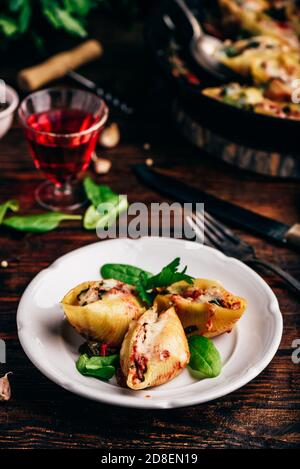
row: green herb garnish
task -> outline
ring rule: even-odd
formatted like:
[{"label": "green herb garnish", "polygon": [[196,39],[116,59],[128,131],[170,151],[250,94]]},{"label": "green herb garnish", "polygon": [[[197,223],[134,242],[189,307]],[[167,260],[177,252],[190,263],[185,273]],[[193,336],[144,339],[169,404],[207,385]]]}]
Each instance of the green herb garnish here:
[{"label": "green herb garnish", "polygon": [[180,272],[177,271],[180,263],[180,258],[176,258],[169,264],[162,269],[159,273],[155,275],[136,267],[124,264],[106,264],[102,266],[100,270],[101,276],[105,279],[112,278],[135,286],[140,297],[147,305],[151,305],[153,300],[154,294],[153,290],[157,288],[171,285],[173,283],[184,280],[192,284],[193,278],[185,273],[187,268],[186,267]]},{"label": "green herb garnish", "polygon": [[192,335],[188,340],[190,352],[190,360],[189,365],[197,377],[202,379],[205,378],[211,378],[215,377],[219,375],[222,367],[220,355],[213,342],[209,339],[205,337],[197,335]]},{"label": "green herb garnish", "polygon": [[103,356],[96,356],[90,357],[86,354],[81,354],[76,363],[76,367],[79,372],[83,375],[97,378],[106,381],[110,379],[114,376],[116,370],[114,366],[117,366],[119,362],[119,355]]},{"label": "green herb garnish", "polygon": [[123,282],[131,285],[135,285],[139,282],[140,274],[143,273],[150,277],[152,276],[152,274],[141,269],[140,268],[125,264],[104,264],[101,268],[101,276],[105,279],[112,278],[116,280],[119,280]]}]

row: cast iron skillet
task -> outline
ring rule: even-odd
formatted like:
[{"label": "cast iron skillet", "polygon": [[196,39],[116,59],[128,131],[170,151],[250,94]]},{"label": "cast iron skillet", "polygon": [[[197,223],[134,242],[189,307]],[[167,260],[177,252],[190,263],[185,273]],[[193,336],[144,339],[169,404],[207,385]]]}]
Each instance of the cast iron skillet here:
[{"label": "cast iron skillet", "polygon": [[[215,100],[201,94],[199,90],[172,75],[171,68],[159,52],[166,48],[172,34],[163,21],[163,14],[174,8],[173,0],[164,0],[152,13],[145,25],[145,36],[146,44],[151,55],[162,74],[171,86],[172,92],[179,100],[180,104],[189,114],[192,118],[205,127],[222,136],[237,143],[245,144],[251,147],[269,151],[289,153],[296,155],[300,154],[300,121],[292,120],[257,114],[253,112],[235,107]],[[190,32],[184,23],[184,19],[178,16],[176,20],[183,23],[181,31],[185,31],[181,37],[187,47]],[[202,70],[196,71],[209,87],[217,84],[209,77],[205,76]],[[201,0],[192,2],[199,12],[199,18],[201,18]]]}]

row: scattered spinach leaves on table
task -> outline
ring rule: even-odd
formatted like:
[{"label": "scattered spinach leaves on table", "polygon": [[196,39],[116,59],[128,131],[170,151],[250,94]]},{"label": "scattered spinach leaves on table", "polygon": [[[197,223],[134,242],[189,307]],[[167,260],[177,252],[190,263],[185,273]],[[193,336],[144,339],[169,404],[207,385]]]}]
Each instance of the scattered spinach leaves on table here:
[{"label": "scattered spinach leaves on table", "polygon": [[90,230],[98,228],[107,228],[114,224],[119,214],[126,210],[128,206],[127,199],[125,196],[120,196],[107,186],[105,185],[97,185],[90,177],[86,177],[83,182],[84,189],[88,199],[90,200],[91,204],[86,211],[84,215],[83,225],[85,229]]},{"label": "scattered spinach leaves on table", "polygon": [[109,186],[105,185],[99,185],[93,181],[92,177],[85,177],[83,181],[83,185],[88,199],[92,202],[92,204],[96,207],[101,203],[105,202],[109,202],[119,197]]},{"label": "scattered spinach leaves on table", "polygon": [[[90,177],[86,177],[83,182],[83,185],[87,196],[91,203],[84,215],[83,224],[84,228],[90,230],[97,228],[106,228],[112,225],[116,220],[119,214],[127,209],[128,205],[126,196],[120,196],[113,191],[108,186],[96,184]],[[39,214],[27,215],[18,215],[6,217],[7,211],[11,210],[15,212],[19,209],[19,202],[16,200],[9,200],[0,205],[0,223],[6,226],[20,231],[41,233],[53,230],[58,227],[61,221],[68,220],[82,220],[82,215],[65,214],[60,212],[48,212]]]},{"label": "scattered spinach leaves on table", "polygon": [[10,210],[14,212],[18,211],[19,207],[19,203],[18,201],[14,199],[9,199],[11,200],[8,200],[2,204],[0,204],[0,224],[2,224],[8,210]]},{"label": "scattered spinach leaves on table", "polygon": [[68,220],[78,220],[82,219],[82,215],[76,215],[66,214],[58,212],[47,212],[47,213],[28,215],[17,215],[9,217],[4,219],[2,223],[6,226],[20,231],[41,233],[50,231],[54,229],[59,225],[61,221]]},{"label": "scattered spinach leaves on table", "polygon": [[157,288],[171,285],[173,283],[184,280],[192,284],[193,278],[185,273],[187,268],[186,266],[182,271],[177,272],[180,264],[180,257],[174,259],[171,263],[165,266],[158,274],[154,275],[148,272],[134,266],[123,264],[104,264],[100,270],[101,276],[105,279],[112,278],[135,286],[140,297],[147,305],[151,305],[153,300],[154,295],[153,290]]},{"label": "scattered spinach leaves on table", "polygon": [[188,342],[190,351],[190,360],[189,365],[195,374],[195,376],[201,379],[208,378],[212,378],[216,377],[220,374],[222,366],[221,362],[221,358],[219,353],[213,342],[209,339],[203,336],[194,335],[188,338]]}]

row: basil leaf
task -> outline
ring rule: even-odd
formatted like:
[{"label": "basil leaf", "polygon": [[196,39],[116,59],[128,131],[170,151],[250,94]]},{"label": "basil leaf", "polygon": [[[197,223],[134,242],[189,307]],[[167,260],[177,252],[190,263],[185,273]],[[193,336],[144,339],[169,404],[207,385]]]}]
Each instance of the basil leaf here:
[{"label": "basil leaf", "polygon": [[83,183],[84,189],[88,198],[96,209],[99,204],[106,202],[110,202],[115,200],[119,198],[118,194],[117,194],[109,187],[105,185],[99,185],[93,181],[93,179],[89,177],[85,177]]},{"label": "basil leaf", "polygon": [[195,373],[197,377],[202,378],[211,378],[215,377],[219,375],[222,367],[220,354],[211,340],[203,336],[193,335],[188,340],[190,352],[190,360],[189,365]]},{"label": "basil leaf", "polygon": [[153,275],[137,267],[125,264],[117,264],[111,263],[113,264],[105,264],[101,267],[100,272],[102,278],[107,279],[112,278],[123,282],[132,285],[137,285],[140,280],[140,274],[143,273],[149,277]]},{"label": "basil leaf", "polygon": [[33,215],[15,216],[4,219],[3,225],[13,228],[20,231],[31,232],[37,232],[41,233],[50,231],[54,229],[59,225],[61,221],[68,220],[79,220],[83,217],[80,215],[74,215],[66,214],[58,212],[50,212],[46,213]]},{"label": "basil leaf", "polygon": [[[95,228],[101,229],[108,228],[114,224],[119,214],[126,210],[128,206],[127,198],[120,196],[115,196],[118,197],[110,200],[111,201],[102,202],[104,204],[109,204],[108,209],[104,214],[97,210],[93,204],[86,211],[84,217],[83,224],[85,229],[90,230],[97,229]],[[104,205],[102,209],[106,209]],[[98,204],[101,206],[101,203]]]},{"label": "basil leaf", "polygon": [[112,354],[114,355],[104,356],[96,356],[90,357],[88,361],[86,362],[85,366],[87,370],[93,370],[106,366],[117,366],[119,363],[120,358],[118,354]]},{"label": "basil leaf", "polygon": [[14,211],[14,212],[18,211],[19,207],[19,203],[17,200],[11,199],[2,204],[0,204],[0,224],[2,223],[7,211],[10,210]]}]

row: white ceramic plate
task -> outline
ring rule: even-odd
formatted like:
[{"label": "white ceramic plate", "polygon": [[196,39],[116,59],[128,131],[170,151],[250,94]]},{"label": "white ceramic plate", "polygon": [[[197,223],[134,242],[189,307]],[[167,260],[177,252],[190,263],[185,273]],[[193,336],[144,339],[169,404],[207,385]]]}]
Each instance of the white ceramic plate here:
[{"label": "white ceramic plate", "polygon": [[[94,400],[122,406],[146,408],[173,408],[206,402],[225,395],[241,387],[257,376],[271,361],[280,343],[282,332],[282,319],[277,300],[270,288],[256,273],[238,260],[230,258],[211,248],[180,240],[161,238],[143,238],[138,240],[119,239],[100,242],[86,246],[61,257],[48,268],[39,273],[26,289],[19,304],[17,319],[19,338],[25,352],[36,367],[50,379],[69,391]],[[213,339],[223,360],[223,368],[219,377],[200,381],[195,380],[186,368],[177,378],[164,385],[140,391],[135,391],[118,387],[114,381],[108,383],[80,375],[75,368],[75,362],[78,356],[78,346],[84,341],[68,324],[64,318],[59,302],[66,292],[76,285],[86,280],[99,279],[99,267],[106,262],[126,263],[138,266],[154,273],[179,255],[183,264],[188,266],[188,273],[194,276],[218,280],[230,291],[248,300],[248,307],[244,315],[232,332]]]}]

